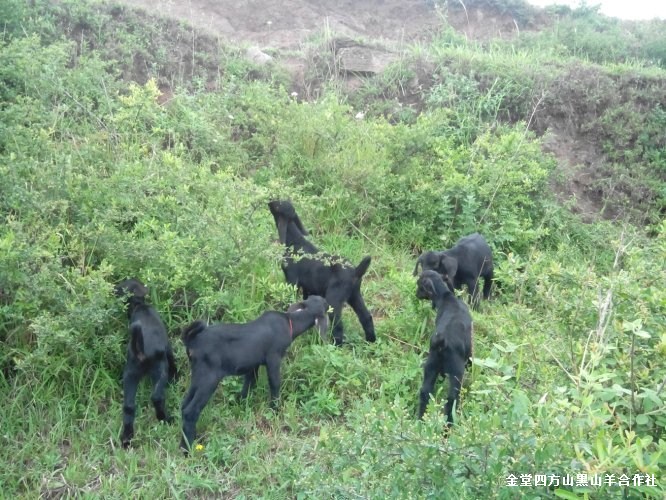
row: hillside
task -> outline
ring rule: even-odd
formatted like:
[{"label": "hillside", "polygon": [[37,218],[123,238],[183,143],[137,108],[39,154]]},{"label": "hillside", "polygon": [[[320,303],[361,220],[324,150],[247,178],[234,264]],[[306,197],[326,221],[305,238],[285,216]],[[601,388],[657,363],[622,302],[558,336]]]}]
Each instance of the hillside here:
[{"label": "hillside", "polygon": [[539,14],[539,10],[525,4],[520,5],[523,15],[530,14],[536,17],[519,27],[512,15],[516,13],[509,8],[489,2],[470,2],[470,10],[466,13],[460,6],[449,12],[443,3],[439,5],[422,0],[367,0],[360,2],[349,1],[338,2],[330,0],[288,0],[279,4],[265,0],[257,0],[249,2],[197,0],[186,5],[160,0],[141,0],[137,2],[125,2],[129,6],[139,7],[150,13],[183,21],[211,35],[220,37],[229,43],[247,43],[266,48],[299,50],[310,37],[325,26],[339,35],[355,38],[384,41],[393,44],[406,44],[431,40],[441,28],[444,20],[472,39],[486,39],[511,36],[521,29],[534,29],[536,21],[547,22],[547,17]]},{"label": "hillside", "polygon": [[[666,135],[666,33],[663,22],[626,23],[600,16],[593,7],[534,9],[520,0],[311,2],[220,1],[102,3],[76,0],[0,0],[0,18],[5,19],[0,55],[0,396],[5,403],[1,413],[0,484],[6,497],[303,498],[663,498],[666,491],[666,290]],[[284,311],[301,297],[281,271],[283,251],[268,200],[291,199],[314,245],[355,264],[372,257],[360,289],[376,326],[377,342],[369,343],[351,306],[343,310],[345,343],[339,348],[310,330],[294,341],[281,364],[281,398],[273,409],[264,368],[249,398],[241,400],[242,376],[223,379],[198,421],[197,444],[188,458],[181,453],[181,402],[191,383],[190,361],[179,335],[196,318],[212,323],[248,322],[268,310]],[[479,231],[490,242],[495,268],[491,299],[473,311],[474,348],[454,426],[448,429],[441,411],[449,387],[440,379],[424,420],[416,419],[424,362],[436,324],[431,304],[416,297],[415,260],[423,251],[450,248],[462,236]],[[148,284],[148,298],[164,321],[181,376],[167,389],[166,410],[175,418],[172,426],[156,421],[148,380],[138,389],[134,440],[128,450],[121,448],[124,370],[129,335],[125,302],[114,295],[114,285],[132,276]]]},{"label": "hillside", "polygon": [[[225,47],[239,47],[239,55],[262,67],[268,62],[284,79],[289,92],[308,100],[318,99],[329,85],[338,85],[354,107],[400,119],[415,117],[424,107],[440,106],[431,90],[461,84],[449,74],[463,74],[480,95],[484,94],[493,120],[523,121],[540,136],[547,133],[543,150],[557,156],[560,176],[551,183],[559,198],[588,221],[600,217],[613,220],[629,218],[643,224],[650,207],[665,207],[663,186],[666,176],[661,168],[656,186],[652,180],[655,170],[644,165],[666,145],[662,132],[664,119],[661,103],[666,102],[666,85],[661,73],[655,74],[650,65],[666,59],[666,21],[624,22],[598,15],[594,8],[553,7],[545,11],[518,0],[471,0],[462,6],[459,2],[385,1],[346,2],[306,1],[272,2],[192,1],[187,4],[153,0],[126,3],[144,11],[127,11],[117,6],[106,10],[107,21],[121,32],[151,26],[139,40],[128,40],[128,48],[137,43],[122,64],[124,76],[144,84],[150,76],[156,78],[162,92],[161,101],[168,100],[176,86],[204,78],[206,87],[214,90],[221,68],[215,56]],[[108,50],[117,51],[119,41],[99,40],[99,27],[92,21],[65,17],[62,29],[76,42],[86,41],[93,46],[110,44]],[[193,29],[154,19],[155,15],[191,25]],[[627,62],[626,67],[607,68],[603,62]],[[454,90],[459,98],[467,97],[461,89]],[[436,51],[425,48],[435,40]],[[616,130],[615,124],[622,124],[625,130]],[[463,49],[478,46],[480,51]]]}]

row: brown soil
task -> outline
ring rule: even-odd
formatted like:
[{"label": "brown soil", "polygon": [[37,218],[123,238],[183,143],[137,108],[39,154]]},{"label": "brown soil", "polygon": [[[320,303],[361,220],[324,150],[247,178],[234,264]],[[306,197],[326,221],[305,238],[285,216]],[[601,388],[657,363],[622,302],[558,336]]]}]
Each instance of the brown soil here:
[{"label": "brown soil", "polygon": [[619,215],[612,205],[606,204],[604,194],[598,187],[596,181],[596,174],[601,168],[603,157],[596,149],[596,145],[583,138],[568,133],[557,128],[551,127],[543,142],[543,149],[547,152],[552,153],[558,160],[560,176],[551,179],[551,187],[557,198],[562,204],[571,203],[571,210],[580,215],[583,220],[591,222],[601,217],[614,220]]},{"label": "brown soil", "polygon": [[[396,44],[430,39],[441,27],[446,14],[434,7],[432,3],[425,0],[275,0],[193,0],[186,1],[166,0],[120,0],[129,6],[143,8],[149,14],[167,17],[183,21],[210,34],[234,43],[256,45],[263,49],[300,49],[303,43],[318,32],[331,31],[337,34],[357,38],[380,40]],[[452,26],[474,39],[484,39],[510,36],[519,29],[523,29],[509,16],[478,9],[466,11],[456,9],[447,15]]]}]

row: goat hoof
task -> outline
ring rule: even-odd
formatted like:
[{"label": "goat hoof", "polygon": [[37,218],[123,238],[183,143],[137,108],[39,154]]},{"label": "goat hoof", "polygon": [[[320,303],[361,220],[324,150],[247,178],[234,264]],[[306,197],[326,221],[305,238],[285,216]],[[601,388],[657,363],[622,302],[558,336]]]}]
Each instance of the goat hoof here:
[{"label": "goat hoof", "polygon": [[131,445],[131,437],[130,439],[126,438],[124,438],[121,440],[121,444],[124,449],[128,449]]},{"label": "goat hoof", "polygon": [[185,457],[188,457],[190,453],[190,449],[188,445],[183,441],[182,440],[179,446],[179,447]]},{"label": "goat hoof", "polygon": [[374,333],[370,335],[366,335],[366,340],[367,342],[372,343],[376,342],[376,336]]}]

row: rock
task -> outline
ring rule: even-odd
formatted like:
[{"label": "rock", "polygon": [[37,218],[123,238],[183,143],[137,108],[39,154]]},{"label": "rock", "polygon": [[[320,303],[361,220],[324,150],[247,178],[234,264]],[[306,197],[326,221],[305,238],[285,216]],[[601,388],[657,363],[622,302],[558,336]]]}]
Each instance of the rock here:
[{"label": "rock", "polygon": [[249,60],[258,65],[262,66],[267,64],[273,61],[273,57],[263,52],[257,47],[251,47],[246,50],[246,56]]},{"label": "rock", "polygon": [[339,71],[344,74],[349,74],[372,75],[380,73],[391,63],[398,59],[395,54],[379,49],[358,45],[357,46],[340,48],[337,51],[337,59]]}]

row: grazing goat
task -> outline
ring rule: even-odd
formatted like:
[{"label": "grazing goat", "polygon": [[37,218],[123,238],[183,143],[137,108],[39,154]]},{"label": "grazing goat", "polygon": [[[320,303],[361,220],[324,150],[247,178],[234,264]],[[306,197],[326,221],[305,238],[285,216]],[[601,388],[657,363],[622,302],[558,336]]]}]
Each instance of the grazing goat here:
[{"label": "grazing goat", "polygon": [[321,296],[310,296],[307,300],[291,305],[286,313],[274,311],[266,312],[252,322],[244,324],[220,324],[207,326],[201,321],[196,321],[185,328],[182,337],[191,365],[191,383],[182,404],[183,435],[180,446],[186,453],[195,439],[197,421],[201,412],[214,392],[220,380],[229,375],[244,375],[245,379],[240,398],[245,398],[251,388],[255,387],[259,366],[266,366],[271,396],[271,406],[275,408],[279,396],[281,360],[294,339],[314,325],[318,325],[320,334],[324,339],[328,328],[327,303]]},{"label": "grazing goat", "polygon": [[466,364],[471,363],[472,351],[472,320],[468,309],[464,302],[458,299],[448,287],[439,273],[431,270],[422,272],[418,280],[416,296],[421,299],[430,299],[437,311],[435,324],[436,328],[430,340],[430,350],[424,366],[424,379],[420,392],[419,419],[424,414],[438,376],[449,377],[449,389],[445,411],[449,425],[453,424],[453,407],[458,401]]},{"label": "grazing goat", "polygon": [[331,314],[332,332],[335,344],[340,346],[343,342],[343,327],[341,319],[342,310],[345,303],[349,304],[356,314],[365,333],[366,340],[373,343],[376,339],[373,320],[364,302],[360,289],[362,278],[370,265],[371,257],[366,255],[355,268],[338,257],[320,253],[318,249],[304,237],[308,233],[303,226],[292,204],[288,201],[276,201],[269,202],[268,206],[274,217],[281,243],[286,246],[285,257],[282,266],[287,282],[301,288],[304,299],[311,295],[321,295],[333,309]]},{"label": "grazing goat", "polygon": [[129,446],[134,434],[135,402],[138,385],[141,379],[148,374],[151,378],[154,386],[151,399],[155,409],[157,420],[171,422],[171,418],[167,414],[165,406],[166,387],[169,381],[176,379],[177,371],[172,350],[168,340],[166,329],[156,310],[144,301],[149,290],[138,279],[129,279],[115,286],[116,297],[127,296],[127,302],[130,337],[127,352],[127,359],[123,376],[124,403],[123,408],[123,428],[120,441],[125,449]]},{"label": "grazing goat", "polygon": [[493,262],[491,250],[483,236],[478,233],[474,233],[460,239],[451,249],[437,252],[429,251],[422,254],[417,260],[413,276],[418,276],[418,268],[420,264],[423,271],[434,270],[441,274],[451,291],[467,286],[472,305],[476,306],[479,301],[479,288],[478,283],[481,277],[484,277],[483,295],[484,299],[489,299],[493,276]]}]

